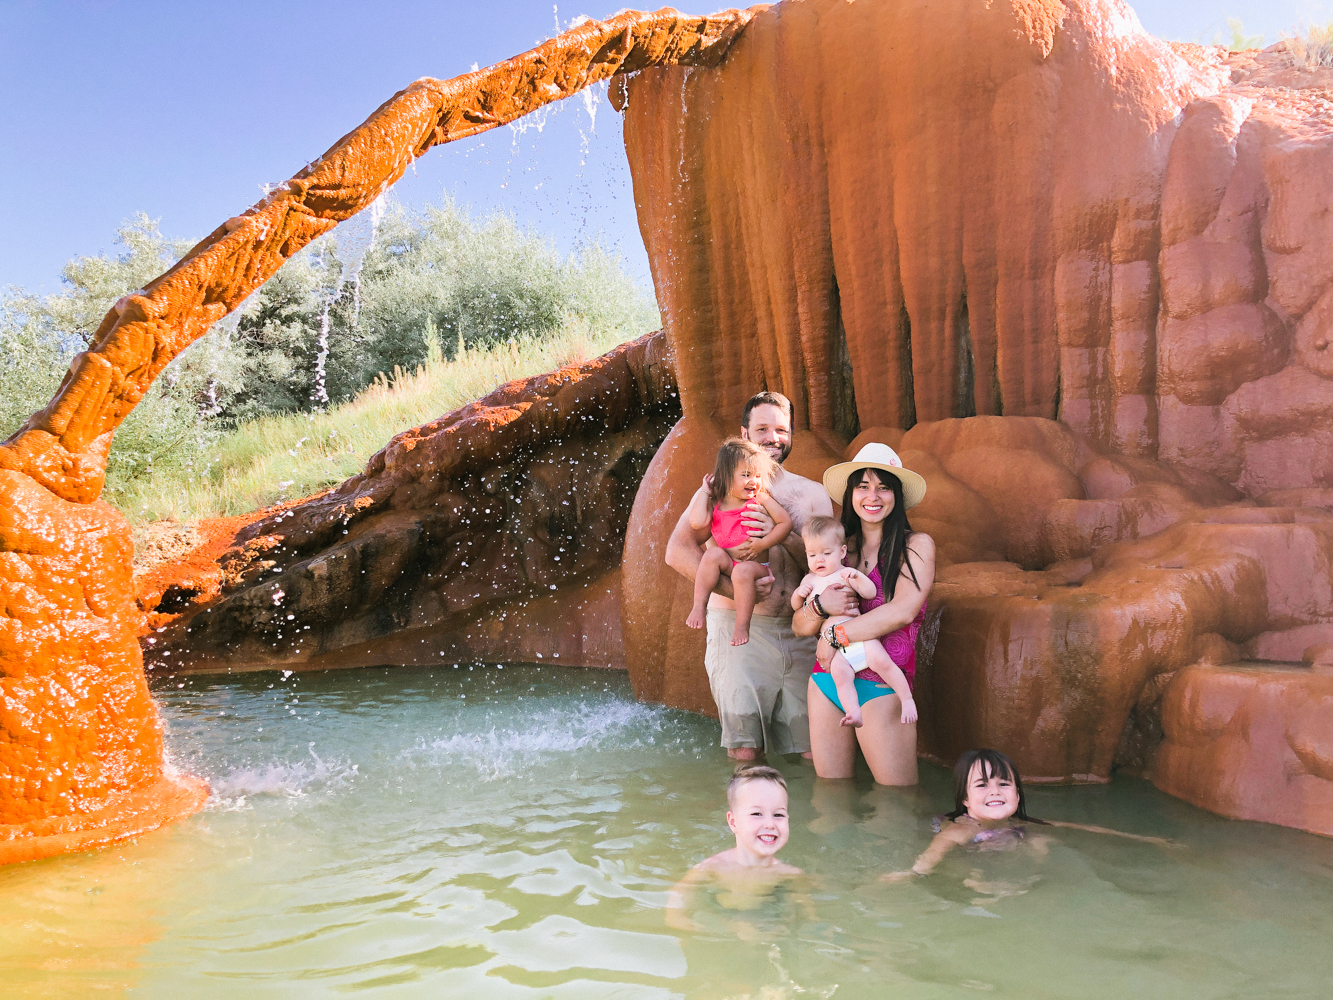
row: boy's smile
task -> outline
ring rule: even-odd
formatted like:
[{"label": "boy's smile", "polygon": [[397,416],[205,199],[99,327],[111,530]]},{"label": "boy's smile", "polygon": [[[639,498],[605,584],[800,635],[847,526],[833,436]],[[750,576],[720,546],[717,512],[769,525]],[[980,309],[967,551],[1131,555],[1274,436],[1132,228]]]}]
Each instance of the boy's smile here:
[{"label": "boy's smile", "polygon": [[775,782],[762,780],[748,781],[737,789],[732,809],[727,814],[728,824],[736,837],[737,850],[752,864],[765,864],[786,845],[789,835],[788,800],[787,791]]}]

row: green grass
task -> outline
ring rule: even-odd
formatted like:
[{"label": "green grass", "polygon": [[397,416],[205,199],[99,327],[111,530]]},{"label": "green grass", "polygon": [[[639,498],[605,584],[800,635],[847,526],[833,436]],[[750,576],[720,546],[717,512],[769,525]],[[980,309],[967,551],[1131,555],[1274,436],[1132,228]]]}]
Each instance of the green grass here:
[{"label": "green grass", "polygon": [[317,413],[266,416],[245,423],[224,434],[209,451],[210,465],[200,475],[189,470],[159,469],[110,498],[135,525],[166,519],[185,522],[202,518],[238,515],[320,491],[364,470],[367,459],[398,433],[434,419],[479,398],[508,381],[546,372],[605,353],[623,339],[623,333],[593,331],[582,321],[571,321],[552,335],[479,349],[462,349],[453,360],[444,360],[435,345],[425,365],[409,373],[397,368],[392,376],[382,376],[348,403]]}]

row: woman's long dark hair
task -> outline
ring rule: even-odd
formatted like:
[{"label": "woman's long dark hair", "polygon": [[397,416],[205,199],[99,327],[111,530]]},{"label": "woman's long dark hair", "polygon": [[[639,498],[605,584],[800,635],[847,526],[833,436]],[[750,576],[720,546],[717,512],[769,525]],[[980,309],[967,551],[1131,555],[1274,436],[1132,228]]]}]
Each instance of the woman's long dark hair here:
[{"label": "woman's long dark hair", "polygon": [[[920,589],[920,584],[907,557],[907,539],[913,531],[907,518],[901,482],[897,476],[874,468],[880,481],[891,488],[894,498],[894,507],[886,519],[877,560],[877,565],[886,601],[893,598],[900,573],[905,564],[913,583]],[[862,483],[869,468],[856,469],[849,475],[842,503],[841,521],[850,547],[854,538],[857,552],[861,554],[861,522],[852,505],[854,488]]]},{"label": "woman's long dark hair", "polygon": [[1018,770],[1005,754],[991,749],[969,750],[961,755],[954,769],[955,787],[955,809],[947,815],[950,820],[957,819],[966,814],[966,803],[971,773],[974,766],[980,764],[984,780],[994,777],[1013,782],[1018,794],[1018,805],[1015,815],[1018,820],[1040,824],[1045,821],[1027,815],[1025,794]]}]

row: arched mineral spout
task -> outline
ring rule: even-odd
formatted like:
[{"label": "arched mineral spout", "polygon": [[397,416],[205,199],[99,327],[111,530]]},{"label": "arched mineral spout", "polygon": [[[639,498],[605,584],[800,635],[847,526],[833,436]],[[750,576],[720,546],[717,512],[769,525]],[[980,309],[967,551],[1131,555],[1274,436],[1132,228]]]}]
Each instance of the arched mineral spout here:
[{"label": "arched mineral spout", "polygon": [[589,21],[512,60],[447,81],[421,79],[385,103],[368,120],[252,209],[226,222],[144,290],[123,299],[104,319],[88,351],[78,355],[52,402],[0,447],[0,589],[5,601],[0,627],[0,864],[86,848],[149,830],[198,809],[207,791],[198,779],[166,773],[160,725],[143,677],[129,567],[131,549],[127,524],[100,499],[111,435],[168,362],[247,297],[303,246],[370,204],[430,147],[494,128],[606,78],[659,65],[715,66],[753,14],[741,11],[691,18],[668,9],[652,13],[626,12],[605,21]]}]

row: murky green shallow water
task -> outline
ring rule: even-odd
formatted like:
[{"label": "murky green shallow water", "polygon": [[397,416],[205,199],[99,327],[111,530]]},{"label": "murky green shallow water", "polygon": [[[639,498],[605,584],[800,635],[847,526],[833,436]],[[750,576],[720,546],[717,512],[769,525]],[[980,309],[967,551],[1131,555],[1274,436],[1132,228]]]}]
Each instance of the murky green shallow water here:
[{"label": "murky green shallow water", "polygon": [[707,899],[697,935],[669,931],[662,920],[666,891],[692,864],[727,845],[722,789],[729,771],[711,720],[635,703],[623,674],[514,666],[504,668],[363,670],[299,676],[200,677],[159,690],[177,760],[214,783],[209,809],[185,823],[112,850],[0,869],[0,996],[280,997],[338,996],[535,998],[950,997],[1328,997],[1333,991],[1333,841],[1272,827],[1219,820],[1128,779],[1103,787],[1033,789],[1034,813],[1177,838],[1179,851],[1063,830],[1045,859],[1030,852],[956,854],[935,876],[904,886],[883,886],[874,875],[908,865],[930,837],[929,818],[948,807],[948,775],[923,765],[923,788],[907,793],[856,783],[821,783],[798,757],[779,762],[792,786],[793,835],[784,857],[811,874],[808,888],[783,890],[756,911],[735,913]]}]

